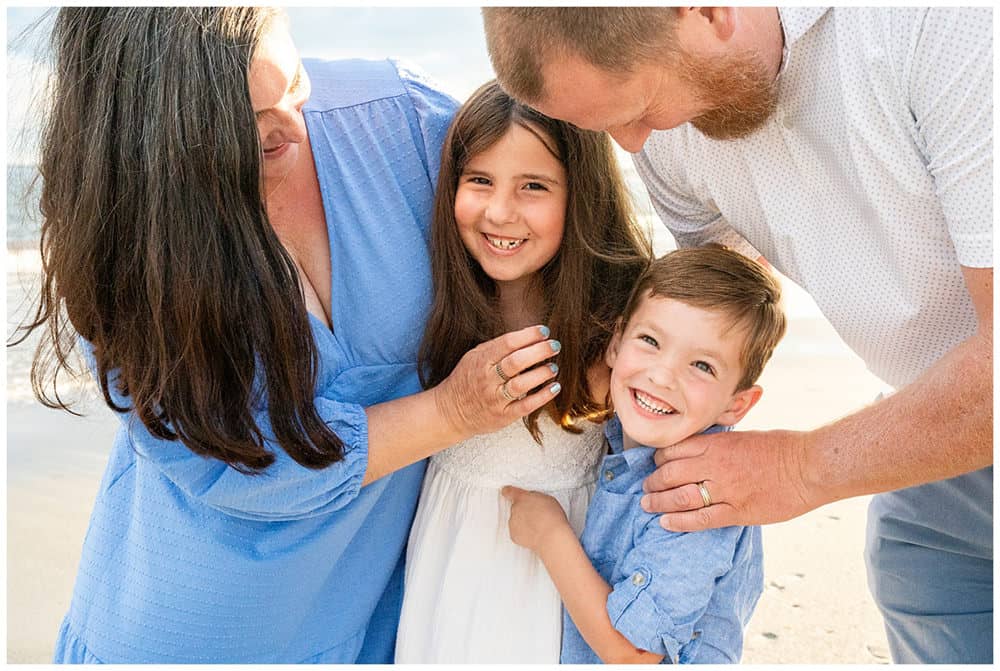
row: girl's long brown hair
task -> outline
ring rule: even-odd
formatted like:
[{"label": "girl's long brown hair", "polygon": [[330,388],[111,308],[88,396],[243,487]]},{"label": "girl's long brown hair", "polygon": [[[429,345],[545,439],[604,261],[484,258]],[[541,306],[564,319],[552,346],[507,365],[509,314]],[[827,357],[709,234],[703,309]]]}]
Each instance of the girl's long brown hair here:
[{"label": "girl's long brown hair", "polygon": [[111,392],[127,395],[131,409],[156,438],[181,441],[195,453],[219,459],[245,472],[260,472],[276,459],[264,444],[266,428],[258,424],[253,410],[266,404],[274,439],[297,463],[318,469],[342,459],[343,444],[317,415],[313,399],[318,360],[295,267],[270,226],[263,202],[260,166],[261,148],[249,96],[248,71],[254,50],[276,13],[262,8],[156,8],[116,7],[61,9],[55,22],[51,42],[55,58],[52,98],[41,147],[42,291],[34,318],[24,325],[21,340],[37,327],[46,329],[32,366],[32,389],[45,405],[67,409],[54,384],[78,341],[77,332],[92,345],[97,377],[106,404],[125,413]]},{"label": "girl's long brown hair", "polygon": [[494,145],[514,123],[546,138],[568,174],[568,193],[563,240],[558,253],[539,271],[537,279],[544,303],[543,321],[562,345],[559,361],[559,378],[563,391],[548,404],[524,419],[529,431],[539,443],[538,416],[543,409],[567,431],[580,432],[574,423],[581,418],[601,420],[609,414],[606,399],[593,399],[586,373],[603,355],[634,282],[652,257],[649,242],[638,232],[629,198],[607,134],[582,130],[544,115],[511,99],[493,80],[476,91],[457,113],[445,140],[435,201],[432,231],[432,269],[434,293],[431,314],[420,349],[420,375],[424,387],[434,386],[449,375],[465,351],[504,332],[496,285],[467,251],[458,233],[454,205],[459,179],[470,158]]}]

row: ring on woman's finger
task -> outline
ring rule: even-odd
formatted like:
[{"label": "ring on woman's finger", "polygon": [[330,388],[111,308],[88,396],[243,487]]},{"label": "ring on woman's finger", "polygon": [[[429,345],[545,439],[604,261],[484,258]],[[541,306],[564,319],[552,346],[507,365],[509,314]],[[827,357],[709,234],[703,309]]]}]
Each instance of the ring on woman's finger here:
[{"label": "ring on woman's finger", "polygon": [[697,484],[704,506],[704,507],[712,506],[712,499],[710,494],[705,486],[705,481],[697,483]]},{"label": "ring on woman's finger", "polygon": [[494,370],[501,380],[504,383],[508,382],[511,378],[505,374],[501,366],[501,362],[497,361],[494,367]]},{"label": "ring on woman's finger", "polygon": [[509,381],[505,381],[500,387],[503,397],[509,402],[513,402],[519,400],[509,392],[508,385]]}]

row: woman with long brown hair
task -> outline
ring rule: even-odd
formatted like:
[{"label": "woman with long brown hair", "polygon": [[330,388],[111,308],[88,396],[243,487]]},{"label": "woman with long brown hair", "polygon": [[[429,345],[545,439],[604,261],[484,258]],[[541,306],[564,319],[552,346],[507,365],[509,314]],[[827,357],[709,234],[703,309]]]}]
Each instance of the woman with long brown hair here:
[{"label": "woman with long brown hair", "polygon": [[548,368],[535,365],[554,356],[545,328],[533,325],[476,347],[433,387],[421,392],[416,369],[417,347],[429,306],[428,224],[441,141],[456,104],[413,73],[389,61],[300,62],[282,13],[262,8],[62,8],[53,27],[54,85],[41,154],[43,287],[38,311],[26,330],[46,329],[33,371],[36,394],[51,406],[64,407],[53,382],[79,344],[107,402],[122,421],[97,498],[68,615],[60,631],[55,657],[58,662],[390,662],[399,610],[403,551],[427,456],[477,433],[493,431],[543,406],[559,391]]},{"label": "woman with long brown hair", "polygon": [[607,134],[585,131],[545,116],[513,100],[492,81],[474,93],[457,114],[445,140],[432,226],[433,308],[419,353],[424,384],[435,385],[452,373],[467,348],[512,329],[544,321],[561,344],[557,368],[563,391],[540,409],[494,433],[474,437],[432,457],[408,545],[403,608],[396,651],[399,663],[559,663],[562,616],[560,597],[541,563],[528,551],[510,542],[506,522],[511,507],[499,494],[504,485],[536,488],[556,496],[577,529],[581,531],[604,445],[602,423],[611,414],[606,396],[609,374],[603,355],[633,284],[652,256],[648,244],[635,227],[631,204]]}]

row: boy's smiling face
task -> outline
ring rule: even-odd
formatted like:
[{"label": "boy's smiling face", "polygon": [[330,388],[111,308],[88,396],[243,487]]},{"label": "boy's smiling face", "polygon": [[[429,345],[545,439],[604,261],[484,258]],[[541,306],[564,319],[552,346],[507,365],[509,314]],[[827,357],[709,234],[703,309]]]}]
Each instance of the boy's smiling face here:
[{"label": "boy's smiling face", "polygon": [[733,326],[724,314],[691,306],[676,300],[646,294],[623,330],[615,336],[607,353],[607,363],[612,367],[610,390],[613,406],[622,423],[624,434],[637,443],[653,447],[663,447],[674,444],[715,424],[732,425],[739,421],[761,396],[761,389],[757,385],[741,391],[735,389],[744,372],[740,359],[746,333],[738,326]]}]

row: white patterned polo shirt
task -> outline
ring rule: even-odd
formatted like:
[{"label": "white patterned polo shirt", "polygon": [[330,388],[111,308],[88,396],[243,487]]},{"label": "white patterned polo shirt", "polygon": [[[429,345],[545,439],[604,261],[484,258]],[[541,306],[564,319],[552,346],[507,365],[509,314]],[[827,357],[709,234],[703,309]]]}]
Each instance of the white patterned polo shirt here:
[{"label": "white patterned polo shirt", "polygon": [[738,141],[711,141],[689,125],[654,133],[634,160],[658,214],[682,247],[716,241],[753,256],[756,250],[808,292],[845,341],[863,358],[872,372],[897,388],[910,382],[976,329],[976,317],[960,267],[992,268],[992,10],[988,8],[799,8],[779,10],[785,37],[785,57],[779,79],[779,103],[775,116],[753,135]]}]

